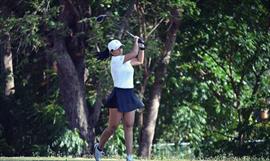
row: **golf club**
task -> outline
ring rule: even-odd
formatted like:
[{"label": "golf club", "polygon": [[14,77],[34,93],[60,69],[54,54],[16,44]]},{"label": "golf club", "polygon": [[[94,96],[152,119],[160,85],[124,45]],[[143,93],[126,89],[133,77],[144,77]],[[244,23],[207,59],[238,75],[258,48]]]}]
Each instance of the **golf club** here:
[{"label": "golf club", "polygon": [[96,17],[96,21],[97,23],[101,23],[106,19],[107,15],[105,14],[101,14],[103,15],[100,15]]},{"label": "golf club", "polygon": [[[137,37],[128,31],[126,31],[127,34],[134,38]],[[138,39],[138,43],[143,43],[144,45],[144,41],[140,38]]]},{"label": "golf club", "polygon": [[[106,14],[102,14],[96,17],[96,21],[97,23],[101,23],[104,22],[107,16]],[[134,38],[137,37],[128,31],[126,31],[127,34]],[[138,43],[143,43],[144,45],[144,42],[142,38],[139,38],[138,41]]]}]

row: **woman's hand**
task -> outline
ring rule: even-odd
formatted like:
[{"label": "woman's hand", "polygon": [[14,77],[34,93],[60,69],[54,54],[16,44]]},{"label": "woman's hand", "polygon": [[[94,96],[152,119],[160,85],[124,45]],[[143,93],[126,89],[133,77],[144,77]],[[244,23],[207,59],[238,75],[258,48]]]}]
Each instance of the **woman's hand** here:
[{"label": "woman's hand", "polygon": [[139,37],[138,36],[134,36],[134,43],[133,48],[130,52],[125,55],[124,62],[122,63],[124,63],[136,57],[137,56],[139,51],[139,47],[138,43]]},{"label": "woman's hand", "polygon": [[138,44],[139,38],[138,36],[134,36],[134,44]]}]

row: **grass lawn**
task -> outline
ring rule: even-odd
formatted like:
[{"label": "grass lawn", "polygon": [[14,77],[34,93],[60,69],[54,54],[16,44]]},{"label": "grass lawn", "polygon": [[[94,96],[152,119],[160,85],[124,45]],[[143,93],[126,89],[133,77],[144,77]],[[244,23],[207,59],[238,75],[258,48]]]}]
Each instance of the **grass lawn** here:
[{"label": "grass lawn", "polygon": [[[0,157],[0,161],[95,161],[95,159],[93,158],[81,158],[63,157]],[[270,161],[270,159],[268,158],[252,158],[248,157],[238,158],[228,158],[224,157],[226,158],[219,158],[203,160],[197,160],[200,161]],[[191,160],[179,159],[167,159],[157,160],[159,159],[153,160],[148,160],[136,159],[133,161],[189,161]],[[119,158],[115,157],[112,159],[105,158],[101,160],[103,161],[127,161],[123,158]]]},{"label": "grass lawn", "polygon": [[[95,161],[95,159],[93,158],[80,158],[64,157],[0,157],[0,161]],[[104,161],[124,161],[126,160],[122,158],[110,159],[105,159],[105,158],[101,160]],[[189,161],[187,160],[174,160],[171,159],[167,160],[150,160],[153,161]],[[148,160],[144,160],[136,159],[133,161],[146,161]]]}]

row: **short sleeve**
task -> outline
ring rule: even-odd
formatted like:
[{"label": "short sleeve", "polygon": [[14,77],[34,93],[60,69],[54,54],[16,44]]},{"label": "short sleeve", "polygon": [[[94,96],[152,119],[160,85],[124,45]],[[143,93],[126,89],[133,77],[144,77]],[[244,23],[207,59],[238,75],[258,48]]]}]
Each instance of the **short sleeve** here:
[{"label": "short sleeve", "polygon": [[119,58],[119,62],[123,64],[124,62],[125,56],[124,55],[120,55]]},{"label": "short sleeve", "polygon": [[112,58],[112,62],[113,64],[117,64],[121,65],[122,64],[131,64],[131,60],[128,61],[124,63],[125,55],[120,55],[118,56],[113,56]]},{"label": "short sleeve", "polygon": [[122,64],[131,64],[131,60],[128,60],[128,61],[124,63],[125,55],[118,56],[121,58],[119,58],[119,62]]}]

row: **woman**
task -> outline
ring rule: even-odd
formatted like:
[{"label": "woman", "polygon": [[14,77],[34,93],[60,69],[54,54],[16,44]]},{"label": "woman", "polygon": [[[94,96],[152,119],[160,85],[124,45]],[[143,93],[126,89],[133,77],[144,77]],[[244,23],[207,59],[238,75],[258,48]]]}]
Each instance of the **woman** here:
[{"label": "woman", "polygon": [[[95,144],[94,148],[96,153],[94,154],[96,161],[100,161],[100,159],[104,154],[103,150],[105,144],[113,133],[114,133],[121,120],[122,120],[124,127],[125,143],[127,155],[127,161],[132,161],[133,132],[133,128],[135,116],[135,111],[137,108],[141,108],[145,105],[138,98],[135,94],[133,90],[134,86],[133,81],[134,70],[132,66],[140,65],[143,64],[144,58],[144,45],[143,41],[139,41],[139,37],[136,36],[134,39],[134,43],[133,48],[128,54],[123,55],[123,44],[118,40],[113,40],[108,43],[108,47],[107,51],[111,54],[111,74],[113,79],[114,87],[112,92],[106,102],[105,106],[109,108],[109,124],[107,128],[103,132],[100,139],[99,143]],[[104,55],[98,58],[100,59],[104,59]]]}]

